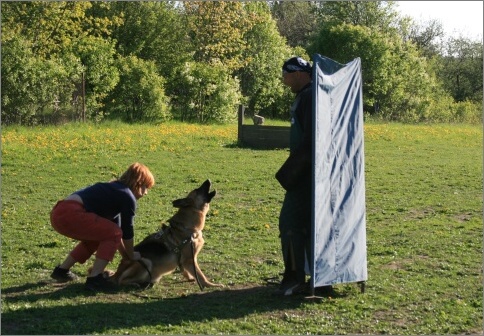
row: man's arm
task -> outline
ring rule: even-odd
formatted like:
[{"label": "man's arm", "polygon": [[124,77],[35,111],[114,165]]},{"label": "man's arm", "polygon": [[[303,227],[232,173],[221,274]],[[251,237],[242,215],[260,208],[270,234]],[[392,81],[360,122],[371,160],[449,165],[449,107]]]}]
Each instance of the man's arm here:
[{"label": "man's arm", "polygon": [[292,190],[307,174],[311,174],[312,154],[312,131],[312,96],[309,92],[305,92],[305,96],[301,100],[299,105],[296,111],[296,115],[302,128],[303,135],[302,140],[298,147],[292,150],[288,158],[276,174],[276,178],[284,189],[287,191]]}]

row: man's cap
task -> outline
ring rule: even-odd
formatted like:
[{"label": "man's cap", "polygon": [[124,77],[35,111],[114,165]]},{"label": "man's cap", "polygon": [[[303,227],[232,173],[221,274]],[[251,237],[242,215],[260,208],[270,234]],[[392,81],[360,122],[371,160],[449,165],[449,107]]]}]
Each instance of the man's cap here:
[{"label": "man's cap", "polygon": [[282,69],[282,70],[287,72],[290,73],[297,71],[306,72],[311,74],[312,70],[312,66],[307,61],[300,57],[292,57],[284,62]]}]

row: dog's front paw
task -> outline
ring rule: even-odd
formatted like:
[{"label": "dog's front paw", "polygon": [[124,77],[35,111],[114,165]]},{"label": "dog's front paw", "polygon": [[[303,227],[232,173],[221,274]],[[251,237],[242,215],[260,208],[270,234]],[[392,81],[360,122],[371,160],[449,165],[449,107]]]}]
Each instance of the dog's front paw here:
[{"label": "dog's front paw", "polygon": [[190,282],[194,282],[195,281],[195,277],[190,274],[190,273],[185,270],[183,270],[182,274],[186,281]]},{"label": "dog's front paw", "polygon": [[220,284],[214,283],[208,281],[204,283],[202,283],[203,288],[204,287],[217,287],[222,288],[226,286],[224,284]]}]

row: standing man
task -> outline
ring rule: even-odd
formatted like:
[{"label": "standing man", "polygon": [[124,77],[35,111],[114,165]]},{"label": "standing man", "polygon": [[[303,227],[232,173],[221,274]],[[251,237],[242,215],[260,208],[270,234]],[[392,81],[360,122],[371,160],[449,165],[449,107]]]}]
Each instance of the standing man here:
[{"label": "standing man", "polygon": [[300,57],[289,58],[283,65],[282,70],[283,83],[289,87],[296,96],[290,110],[291,119],[290,138],[290,152],[289,156],[275,176],[286,192],[279,218],[279,224],[282,252],[285,270],[281,284],[277,293],[283,295],[291,295],[303,292],[307,288],[306,283],[305,260],[307,255],[309,261],[309,257],[311,242],[311,209],[312,165],[313,120],[312,111],[313,100],[312,95],[312,67],[307,61]]}]

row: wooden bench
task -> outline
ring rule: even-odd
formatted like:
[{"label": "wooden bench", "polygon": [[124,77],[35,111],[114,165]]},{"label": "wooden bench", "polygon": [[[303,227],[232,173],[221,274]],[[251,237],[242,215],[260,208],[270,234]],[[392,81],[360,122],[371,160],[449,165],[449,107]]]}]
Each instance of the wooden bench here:
[{"label": "wooden bench", "polygon": [[289,148],[289,141],[290,127],[282,126],[249,125],[243,125],[245,111],[245,107],[240,104],[238,112],[238,141],[240,145],[256,148],[266,149],[285,148]]}]

